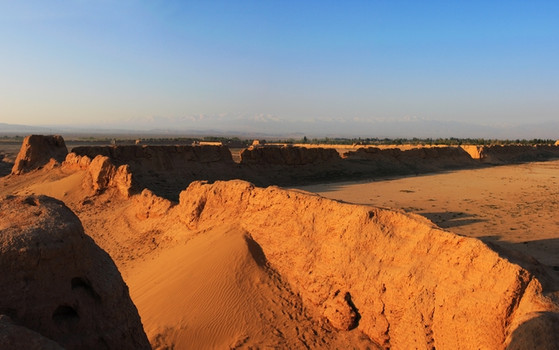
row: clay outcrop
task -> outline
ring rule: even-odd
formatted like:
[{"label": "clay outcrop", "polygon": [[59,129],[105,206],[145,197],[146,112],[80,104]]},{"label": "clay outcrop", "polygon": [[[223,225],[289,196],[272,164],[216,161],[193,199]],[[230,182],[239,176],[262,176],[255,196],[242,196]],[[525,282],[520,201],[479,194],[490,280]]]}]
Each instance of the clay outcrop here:
[{"label": "clay outcrop", "polygon": [[474,159],[480,159],[481,157],[481,153],[484,147],[485,146],[471,145],[461,145],[460,148],[467,152],[473,160]]},{"label": "clay outcrop", "polygon": [[443,147],[415,148],[407,150],[401,150],[397,148],[380,149],[375,147],[364,147],[343,154],[348,163],[353,165],[355,169],[365,173],[378,175],[420,173],[438,171],[450,169],[477,167],[479,163],[473,160],[471,156],[463,149],[456,147]]},{"label": "clay outcrop", "polygon": [[118,167],[112,164],[109,158],[104,156],[98,156],[93,159],[88,167],[88,174],[89,176],[86,181],[91,181],[92,189],[95,193],[99,193],[109,188],[115,188],[123,195],[127,197],[131,194],[132,186],[132,174],[129,165],[125,164]]},{"label": "clay outcrop", "polygon": [[[416,174],[487,166],[493,164],[505,164],[544,160],[559,157],[559,146],[473,146],[463,145],[459,147],[415,147],[387,148],[371,147],[351,148],[340,157],[341,150],[333,148],[268,145],[254,145],[241,152],[239,163],[235,163],[231,153],[225,145],[213,144],[163,146],[138,144],[123,146],[95,146],[75,147],[65,160],[64,165],[65,169],[82,170],[89,169],[88,180],[84,186],[89,187],[92,193],[102,192],[109,188],[116,188],[124,197],[139,192],[148,187],[155,195],[176,201],[180,191],[193,181],[204,180],[211,182],[220,180],[243,179],[260,186],[278,185],[289,186],[313,183],[373,178],[387,176]],[[14,166],[12,173],[19,173],[40,167],[23,160]],[[20,155],[29,153],[28,149],[34,149],[33,154],[50,154],[45,147],[28,146],[27,142],[22,147]],[[53,138],[63,143],[63,138],[32,135],[25,140],[39,140]],[[48,166],[55,166],[60,160],[52,158]],[[21,156],[22,160],[33,157]],[[3,169],[0,163],[0,176]]]},{"label": "clay outcrop", "polygon": [[[232,179],[238,177],[236,165],[233,161],[231,153],[226,146],[210,145],[186,146],[182,145],[176,146],[163,146],[131,145],[129,146],[114,146],[76,147],[71,150],[78,157],[85,156],[94,160],[98,157],[103,157],[102,164],[113,164],[116,168],[115,172],[109,171],[109,179],[114,174],[115,181],[126,184],[118,187],[125,193],[128,183],[132,184],[133,191],[138,192],[147,187],[159,195],[169,198],[176,199],[178,193],[193,181],[202,179],[210,181]],[[100,178],[107,178],[104,174]],[[121,166],[127,166],[126,170]],[[132,176],[128,179],[130,172]]]},{"label": "clay outcrop", "polygon": [[59,344],[43,336],[42,335],[27,328],[14,324],[12,320],[6,315],[0,315],[0,343],[3,350],[19,350],[23,349],[30,350],[64,350]]},{"label": "clay outcrop", "polygon": [[496,164],[505,164],[544,160],[555,157],[559,157],[559,147],[555,146],[501,146],[497,145],[495,146],[484,146],[480,152],[480,159],[483,163]]},{"label": "clay outcrop", "polygon": [[110,189],[115,189],[121,195],[126,198],[130,196],[134,190],[132,175],[128,164],[124,164],[117,167],[111,161],[108,157],[100,155],[96,156],[93,160],[86,156],[79,156],[74,153],[69,153],[62,165],[63,169],[76,171],[85,170],[86,174],[83,180],[82,187],[91,195],[102,193]]},{"label": "clay outcrop", "polygon": [[[128,290],[111,258],[86,235],[78,218],[60,201],[44,196],[16,197],[11,196],[0,201],[0,264],[2,272],[0,279],[0,313],[10,317],[13,322],[57,343],[67,349],[148,349],[149,345],[136,309],[129,296]],[[3,327],[13,327],[9,334],[25,334],[24,330],[11,326],[2,320]]]},{"label": "clay outcrop", "polygon": [[496,145],[486,146],[462,145],[461,148],[468,152],[472,158],[478,160],[482,163],[499,165],[504,164],[517,163],[546,160],[559,157],[559,145],[555,144],[556,145],[537,145],[533,146],[519,145]]},{"label": "clay outcrop", "polygon": [[335,149],[317,148],[310,148],[286,146],[276,147],[271,146],[265,147],[251,146],[241,152],[241,164],[278,165],[290,165],[288,166],[298,165],[319,164],[338,161],[341,159],[338,153]]},{"label": "clay outcrop", "polygon": [[542,284],[530,271],[503,258],[480,241],[440,230],[424,218],[410,214],[336,202],[314,195],[272,187],[263,189],[242,181],[208,183],[194,182],[180,196],[179,208],[182,221],[190,228],[203,231],[217,224],[237,225],[254,239],[261,247],[264,259],[285,278],[313,312],[340,330],[357,329],[385,348],[479,348],[502,349],[508,345],[521,344],[530,348],[538,347],[541,338],[550,340],[547,330],[557,328],[557,305],[544,295]]},{"label": "clay outcrop", "polygon": [[44,135],[29,135],[23,141],[22,146],[12,169],[12,174],[19,175],[45,166],[48,164],[54,165],[63,162],[68,152],[64,141],[62,137],[58,135],[42,136]]},{"label": "clay outcrop", "polygon": [[169,170],[183,167],[189,165],[190,162],[209,163],[219,162],[228,163],[233,163],[231,154],[227,146],[211,145],[185,146],[187,145],[167,146],[137,145],[131,145],[129,146],[106,146],[76,147],[72,149],[72,152],[80,156],[87,156],[93,159],[99,155],[106,156],[119,165],[124,164],[134,165],[136,163],[149,167],[154,170]]}]

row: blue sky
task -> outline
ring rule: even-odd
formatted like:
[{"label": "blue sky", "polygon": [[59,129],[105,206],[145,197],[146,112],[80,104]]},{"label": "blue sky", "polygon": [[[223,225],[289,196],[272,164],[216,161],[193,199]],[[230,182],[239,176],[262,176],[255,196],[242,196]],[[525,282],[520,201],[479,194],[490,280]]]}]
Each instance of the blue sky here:
[{"label": "blue sky", "polygon": [[26,124],[139,125],[154,120],[184,123],[183,127],[197,127],[192,116],[205,116],[216,123],[229,119],[266,117],[276,121],[284,121],[293,130],[313,122],[328,121],[335,132],[335,120],[351,126],[351,121],[359,121],[359,132],[366,121],[399,121],[414,118],[439,121],[497,125],[511,125],[559,120],[559,2],[553,1],[123,1],[98,0],[0,1],[0,122]]}]

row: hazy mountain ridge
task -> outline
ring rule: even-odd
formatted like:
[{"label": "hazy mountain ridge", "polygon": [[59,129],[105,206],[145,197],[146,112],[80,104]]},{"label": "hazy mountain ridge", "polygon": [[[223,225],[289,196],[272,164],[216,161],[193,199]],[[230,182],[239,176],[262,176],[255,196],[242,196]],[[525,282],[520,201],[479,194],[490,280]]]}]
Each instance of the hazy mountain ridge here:
[{"label": "hazy mountain ridge", "polygon": [[559,139],[559,121],[553,121],[540,123],[499,126],[452,121],[441,121],[416,118],[405,118],[394,120],[369,120],[353,118],[305,119],[298,121],[289,121],[270,115],[239,116],[220,115],[212,116],[201,115],[189,117],[159,117],[133,118],[123,121],[108,122],[101,125],[24,125],[0,123],[0,135],[7,135],[37,133],[57,133],[121,135],[159,135],[163,136],[198,135],[261,137],[357,137],[398,138],[436,138],[443,137],[505,139]]}]

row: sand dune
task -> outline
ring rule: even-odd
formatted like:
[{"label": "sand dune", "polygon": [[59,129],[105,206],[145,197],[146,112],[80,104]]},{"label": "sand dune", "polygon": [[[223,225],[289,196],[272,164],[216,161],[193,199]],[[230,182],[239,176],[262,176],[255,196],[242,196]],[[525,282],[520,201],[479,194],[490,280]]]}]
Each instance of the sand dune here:
[{"label": "sand dune", "polygon": [[184,245],[177,246],[162,253],[156,258],[137,265],[131,272],[128,281],[135,302],[143,319],[148,334],[154,347],[166,347],[208,349],[246,348],[250,346],[259,348],[274,347],[286,348],[323,347],[341,347],[345,342],[334,337],[308,315],[299,297],[292,292],[289,285],[269,266],[259,246],[248,234],[238,227],[214,227],[210,231],[202,233]]}]

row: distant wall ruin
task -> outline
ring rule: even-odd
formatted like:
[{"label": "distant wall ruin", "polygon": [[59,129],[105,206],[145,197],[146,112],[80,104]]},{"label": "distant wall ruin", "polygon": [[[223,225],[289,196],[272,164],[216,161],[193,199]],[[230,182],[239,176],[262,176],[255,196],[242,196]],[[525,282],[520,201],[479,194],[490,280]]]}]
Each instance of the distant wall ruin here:
[{"label": "distant wall ruin", "polygon": [[[346,148],[347,152],[340,156],[342,149],[313,146],[309,148],[289,145],[255,145],[243,150],[240,155],[240,163],[235,163],[228,147],[217,144],[161,146],[160,145],[87,146],[75,147],[72,151],[76,158],[66,158],[66,165],[79,168],[84,156],[92,161],[99,156],[106,157],[105,166],[97,169],[109,175],[95,176],[99,183],[112,183],[108,187],[118,187],[122,193],[127,193],[125,187],[129,185],[129,193],[139,193],[143,188],[148,188],[158,195],[177,201],[179,192],[193,181],[200,180],[215,181],[220,180],[243,179],[261,186],[274,185],[289,186],[312,183],[374,178],[382,176],[395,176],[480,167],[484,166],[545,160],[559,157],[559,145],[520,146],[482,146],[468,145],[444,147],[439,146],[421,147],[402,146],[386,147],[366,147],[357,145]],[[51,162],[53,166],[63,161],[67,153],[63,139],[59,136],[30,135],[26,138],[11,174],[19,174],[45,166]],[[109,162],[115,169],[110,171]],[[128,169],[119,169],[126,164]],[[83,169],[90,165],[81,164]]]},{"label": "distant wall ruin", "polygon": [[63,138],[58,135],[50,135],[46,136],[42,135],[30,135],[24,138],[20,151],[13,166],[11,174],[18,175],[46,166],[49,162],[58,163],[63,162],[68,152]]},{"label": "distant wall ruin", "polygon": [[313,164],[321,164],[331,162],[340,161],[341,159],[338,153],[335,149],[319,148],[311,148],[287,146],[258,146],[260,147],[251,146],[241,152],[241,164],[246,165],[267,165],[271,164],[276,165],[286,165],[291,166]]}]

